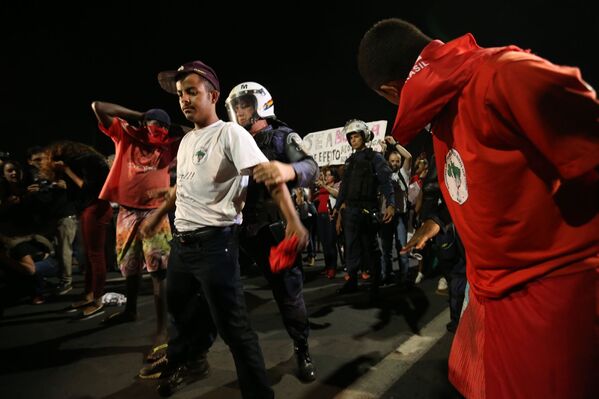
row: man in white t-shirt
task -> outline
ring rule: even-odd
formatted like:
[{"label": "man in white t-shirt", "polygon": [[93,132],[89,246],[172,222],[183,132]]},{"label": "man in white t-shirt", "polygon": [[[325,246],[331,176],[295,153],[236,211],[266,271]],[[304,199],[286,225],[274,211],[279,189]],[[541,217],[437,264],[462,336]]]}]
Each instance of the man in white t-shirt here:
[{"label": "man in white t-shirt", "polygon": [[[167,213],[170,204],[176,204],[174,237],[167,274],[167,300],[176,333],[169,341],[166,357],[140,371],[141,378],[167,377],[158,387],[160,395],[168,396],[182,385],[207,375],[209,367],[205,357],[218,332],[230,349],[236,365],[240,389],[244,398],[273,398],[274,394],[267,379],[263,357],[256,333],[251,329],[240,279],[237,230],[242,221],[242,213],[249,176],[255,166],[268,162],[249,133],[236,123],[220,121],[215,109],[220,93],[219,81],[213,69],[199,60],[183,64],[177,71],[161,72],[158,76],[161,87],[168,92],[178,95],[180,107],[186,118],[196,126],[182,138],[177,157],[177,186],[161,211]],[[306,245],[308,234],[296,213],[285,183],[270,186],[271,193],[287,222],[286,235],[299,237],[299,251]],[[141,230],[147,233],[152,230],[152,219]]]}]

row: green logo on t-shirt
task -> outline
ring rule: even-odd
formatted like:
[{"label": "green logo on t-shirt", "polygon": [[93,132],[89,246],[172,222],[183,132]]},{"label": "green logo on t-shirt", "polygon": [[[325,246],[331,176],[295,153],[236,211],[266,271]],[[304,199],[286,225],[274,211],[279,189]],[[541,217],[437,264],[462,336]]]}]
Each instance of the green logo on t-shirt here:
[{"label": "green logo on t-shirt", "polygon": [[205,157],[206,153],[204,150],[200,149],[194,153],[193,159],[193,163],[196,164],[200,163],[203,158]]}]

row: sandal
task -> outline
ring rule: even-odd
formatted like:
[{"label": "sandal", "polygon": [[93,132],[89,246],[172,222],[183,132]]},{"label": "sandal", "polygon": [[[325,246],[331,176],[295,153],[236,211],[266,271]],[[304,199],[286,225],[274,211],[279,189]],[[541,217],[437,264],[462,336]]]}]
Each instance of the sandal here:
[{"label": "sandal", "polygon": [[163,343],[152,348],[151,352],[146,356],[145,360],[148,362],[152,363],[158,360],[166,355],[166,352],[168,345],[167,343]]},{"label": "sandal", "polygon": [[93,304],[94,300],[83,299],[83,300],[71,303],[65,310],[68,312],[72,312],[80,309]]},{"label": "sandal", "polygon": [[85,320],[99,315],[105,312],[103,310],[104,307],[101,301],[99,303],[95,301],[93,301],[87,306],[82,308],[82,312],[80,318],[80,320]]}]

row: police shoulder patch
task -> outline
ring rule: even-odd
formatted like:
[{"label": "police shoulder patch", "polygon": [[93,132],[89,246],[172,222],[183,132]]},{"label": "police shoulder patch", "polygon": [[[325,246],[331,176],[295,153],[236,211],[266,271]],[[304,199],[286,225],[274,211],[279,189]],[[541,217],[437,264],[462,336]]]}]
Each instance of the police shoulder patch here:
[{"label": "police shoulder patch", "polygon": [[295,132],[291,132],[291,133],[287,135],[286,139],[287,143],[287,145],[293,145],[297,147],[296,149],[299,151],[307,152],[304,147],[304,144],[302,139],[299,135],[299,134]]}]

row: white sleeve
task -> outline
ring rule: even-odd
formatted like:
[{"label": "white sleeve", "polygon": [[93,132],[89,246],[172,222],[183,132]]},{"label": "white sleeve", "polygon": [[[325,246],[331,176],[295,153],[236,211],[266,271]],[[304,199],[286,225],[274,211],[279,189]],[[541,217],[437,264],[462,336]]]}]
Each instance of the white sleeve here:
[{"label": "white sleeve", "polygon": [[224,141],[224,147],[227,154],[240,174],[245,175],[249,174],[251,168],[260,163],[268,162],[268,160],[258,147],[254,139],[249,132],[239,125],[230,122],[225,126],[225,130],[221,136]]}]

